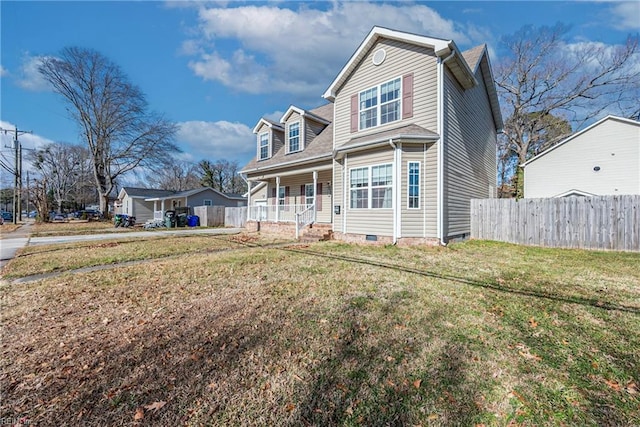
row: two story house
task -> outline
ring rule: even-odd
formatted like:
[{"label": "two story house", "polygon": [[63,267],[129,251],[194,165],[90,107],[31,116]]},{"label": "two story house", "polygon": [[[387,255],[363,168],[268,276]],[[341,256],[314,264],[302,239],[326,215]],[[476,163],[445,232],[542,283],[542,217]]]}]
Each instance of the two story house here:
[{"label": "two story house", "polygon": [[467,237],[470,231],[469,216],[470,199],[493,197],[496,186],[496,138],[503,125],[487,50],[483,45],[461,53],[453,41],[419,35],[378,27],[374,27],[322,96],[329,103],[309,111],[292,105],[278,122],[261,119],[255,127],[257,156],[241,170],[249,182],[249,227],[291,229],[298,237],[311,227],[330,230],[337,239],[352,241],[376,241],[384,243],[445,243],[451,239]]}]

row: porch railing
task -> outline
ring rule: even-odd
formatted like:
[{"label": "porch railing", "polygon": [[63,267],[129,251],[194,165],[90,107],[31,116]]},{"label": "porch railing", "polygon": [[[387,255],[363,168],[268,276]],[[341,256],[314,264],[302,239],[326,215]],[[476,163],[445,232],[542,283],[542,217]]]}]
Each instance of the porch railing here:
[{"label": "porch railing", "polygon": [[300,204],[298,205],[273,205],[251,206],[249,208],[248,219],[255,221],[282,222],[296,223],[297,215],[309,209],[313,212],[313,205]]},{"label": "porch railing", "polygon": [[308,208],[301,212],[296,214],[296,239],[298,239],[301,230],[308,225],[314,222],[315,218],[315,205],[310,205]]}]

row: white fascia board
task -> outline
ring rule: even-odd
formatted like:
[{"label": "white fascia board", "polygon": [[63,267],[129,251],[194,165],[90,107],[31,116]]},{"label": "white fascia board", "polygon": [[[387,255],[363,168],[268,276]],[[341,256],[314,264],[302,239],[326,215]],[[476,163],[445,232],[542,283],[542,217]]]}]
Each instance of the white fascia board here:
[{"label": "white fascia board", "polygon": [[260,119],[260,120],[254,128],[253,131],[254,134],[257,134],[259,129],[263,124],[268,126],[269,128],[278,130],[283,131],[285,129],[268,121],[263,118]]},{"label": "white fascia board", "polygon": [[288,109],[283,115],[279,121],[284,124],[293,112],[295,112],[302,116],[305,112],[306,111],[302,109],[293,105],[291,105]]},{"label": "white fascia board", "polygon": [[332,102],[335,100],[336,90],[344,81],[379,38],[385,38],[393,40],[401,41],[416,45],[433,48],[436,52],[448,50],[452,41],[422,36],[415,34],[402,32],[382,27],[374,26],[370,32],[322,96],[326,99]]}]

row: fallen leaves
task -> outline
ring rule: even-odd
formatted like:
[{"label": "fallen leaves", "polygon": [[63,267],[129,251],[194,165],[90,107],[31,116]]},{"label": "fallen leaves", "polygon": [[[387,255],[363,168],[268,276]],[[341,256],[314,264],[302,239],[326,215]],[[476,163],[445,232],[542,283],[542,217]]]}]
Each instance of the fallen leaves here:
[{"label": "fallen leaves", "polygon": [[166,405],[166,402],[164,401],[157,401],[143,407],[147,410],[152,410],[155,412],[157,411]]},{"label": "fallen leaves", "polygon": [[166,405],[166,401],[155,401],[153,403],[136,408],[134,416],[134,421],[139,421],[144,419],[145,414],[145,410],[150,411],[156,412],[162,408]]},{"label": "fallen leaves", "polygon": [[533,316],[529,320],[529,324],[531,328],[536,328],[538,325],[538,323]]}]

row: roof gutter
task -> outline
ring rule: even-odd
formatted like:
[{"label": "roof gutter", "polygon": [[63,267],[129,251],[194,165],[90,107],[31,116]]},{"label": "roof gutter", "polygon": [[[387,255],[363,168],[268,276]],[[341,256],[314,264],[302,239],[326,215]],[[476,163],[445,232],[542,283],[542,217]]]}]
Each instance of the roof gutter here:
[{"label": "roof gutter", "polygon": [[303,165],[311,163],[318,160],[325,158],[329,161],[332,157],[332,153],[327,153],[319,155],[303,160],[296,160],[282,163],[278,163],[277,165],[268,166],[263,168],[257,167],[252,169],[242,170],[238,172],[246,174],[251,172],[255,172],[270,171],[278,169],[282,167],[293,165]]},{"label": "roof gutter", "polygon": [[338,159],[342,157],[341,154],[352,152],[360,151],[379,146],[383,146],[386,145],[394,140],[399,141],[408,141],[410,140],[432,142],[438,140],[438,136],[426,136],[412,135],[398,135],[391,138],[381,138],[367,141],[345,147],[336,148],[333,152],[333,158]]}]

